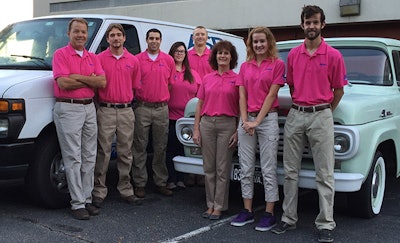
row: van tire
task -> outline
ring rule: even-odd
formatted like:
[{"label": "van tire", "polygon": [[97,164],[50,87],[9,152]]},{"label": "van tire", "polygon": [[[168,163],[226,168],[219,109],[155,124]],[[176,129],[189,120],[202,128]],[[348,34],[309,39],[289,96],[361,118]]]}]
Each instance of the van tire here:
[{"label": "van tire", "polygon": [[381,152],[380,151],[376,151],[371,169],[370,170],[367,178],[363,184],[360,191],[348,194],[348,201],[351,211],[357,216],[364,218],[372,218],[380,213],[384,198],[386,178],[385,161]]},{"label": "van tire", "polygon": [[32,199],[39,205],[48,208],[59,208],[66,207],[70,200],[64,167],[62,161],[58,140],[55,134],[48,133],[41,137],[37,140],[34,160],[30,165],[26,180],[26,185],[28,188],[29,193]]}]

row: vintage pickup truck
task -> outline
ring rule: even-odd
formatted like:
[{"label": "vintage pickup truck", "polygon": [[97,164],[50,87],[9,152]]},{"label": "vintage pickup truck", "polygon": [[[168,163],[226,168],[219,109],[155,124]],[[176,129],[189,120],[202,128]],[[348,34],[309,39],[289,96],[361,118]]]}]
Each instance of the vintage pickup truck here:
[{"label": "vintage pickup truck", "polygon": [[[344,95],[338,107],[334,112],[335,134],[335,175],[335,188],[337,192],[346,192],[349,207],[359,216],[369,218],[379,214],[384,199],[386,176],[400,176],[400,41],[386,38],[325,38],[327,42],[341,52],[345,60],[349,84],[345,88]],[[185,117],[178,120],[176,129],[178,137],[185,147],[185,156],[178,156],[174,158],[175,167],[178,171],[199,174],[203,174],[201,154],[201,148],[195,145],[192,140],[195,106],[197,101],[196,97],[188,103],[185,112]],[[289,89],[285,86],[280,89],[279,96],[279,122],[281,130],[278,153],[278,175],[279,185],[283,184],[284,173],[282,165],[283,141],[283,131],[286,115],[291,105]],[[301,188],[316,189],[315,174],[311,152],[306,146],[304,150],[299,182]],[[277,43],[281,58],[285,60],[290,49],[302,43],[303,40],[282,41]],[[233,160],[231,180],[240,180],[240,169],[237,156]],[[255,183],[262,183],[259,166],[255,174]]]}]

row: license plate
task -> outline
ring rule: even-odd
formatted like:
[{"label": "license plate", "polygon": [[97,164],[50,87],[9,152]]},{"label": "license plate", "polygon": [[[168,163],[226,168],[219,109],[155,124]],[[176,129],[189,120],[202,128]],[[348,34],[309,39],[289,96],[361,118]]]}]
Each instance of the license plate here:
[{"label": "license plate", "polygon": [[[232,167],[232,171],[231,178],[233,181],[240,181],[241,177],[241,170],[240,165],[236,164],[235,163]],[[261,168],[256,166],[255,168],[254,177],[254,183],[263,184],[263,182]]]}]

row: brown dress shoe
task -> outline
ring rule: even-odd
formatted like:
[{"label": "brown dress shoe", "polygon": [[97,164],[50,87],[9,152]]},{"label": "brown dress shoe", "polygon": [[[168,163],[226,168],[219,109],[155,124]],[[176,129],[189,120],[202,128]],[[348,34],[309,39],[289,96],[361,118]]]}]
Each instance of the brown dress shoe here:
[{"label": "brown dress shoe", "polygon": [[165,187],[167,186],[157,186],[156,188],[157,192],[165,196],[172,196],[173,194],[174,193],[170,190]]},{"label": "brown dress shoe", "polygon": [[101,208],[101,206],[104,200],[103,199],[98,197],[92,196],[92,205],[98,208]]},{"label": "brown dress shoe", "polygon": [[136,187],[134,191],[134,194],[139,198],[144,198],[146,193],[145,192],[145,187]]},{"label": "brown dress shoe", "polygon": [[100,210],[96,207],[89,203],[88,202],[85,206],[86,209],[90,216],[95,216],[99,214]]},{"label": "brown dress shoe", "polygon": [[128,204],[137,205],[142,205],[142,200],[135,196],[136,195],[132,195],[127,197],[122,197],[122,200],[128,203]]},{"label": "brown dress shoe", "polygon": [[74,210],[72,208],[71,213],[73,218],[80,220],[88,220],[90,217],[89,212],[84,208],[81,208]]}]

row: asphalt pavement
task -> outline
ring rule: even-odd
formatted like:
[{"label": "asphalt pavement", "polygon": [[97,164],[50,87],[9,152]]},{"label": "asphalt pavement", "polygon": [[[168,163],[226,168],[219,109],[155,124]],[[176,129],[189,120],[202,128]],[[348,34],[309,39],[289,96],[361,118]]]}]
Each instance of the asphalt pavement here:
[{"label": "asphalt pavement", "polygon": [[[231,186],[230,203],[230,208],[220,220],[214,221],[201,218],[201,213],[206,209],[204,187],[190,187],[183,191],[175,192],[172,197],[167,197],[157,194],[150,183],[147,188],[147,194],[142,206],[133,206],[121,201],[115,188],[116,180],[115,172],[111,171],[108,182],[110,192],[104,203],[100,215],[92,217],[88,220],[84,221],[75,220],[70,216],[68,208],[58,209],[47,209],[34,205],[27,197],[23,184],[19,181],[0,181],[0,242],[125,242],[260,242],[317,242],[317,233],[314,226],[314,220],[318,212],[318,203],[317,194],[314,190],[301,191],[298,210],[299,218],[297,229],[281,235],[276,235],[270,232],[258,232],[254,230],[256,223],[241,227],[234,227],[229,225],[230,220],[242,209],[242,203],[237,185]],[[388,179],[384,203],[380,215],[371,219],[363,219],[355,217],[347,210],[346,195],[338,193],[335,200],[335,218],[337,225],[335,232],[335,242],[399,242],[400,223],[400,180]],[[262,214],[264,202],[262,188],[257,187],[254,207],[256,211],[256,222]],[[279,220],[282,213],[280,201],[276,206],[276,214]]]}]

